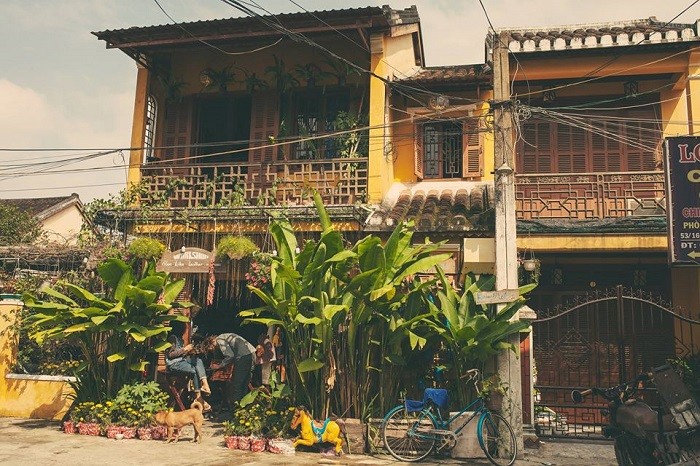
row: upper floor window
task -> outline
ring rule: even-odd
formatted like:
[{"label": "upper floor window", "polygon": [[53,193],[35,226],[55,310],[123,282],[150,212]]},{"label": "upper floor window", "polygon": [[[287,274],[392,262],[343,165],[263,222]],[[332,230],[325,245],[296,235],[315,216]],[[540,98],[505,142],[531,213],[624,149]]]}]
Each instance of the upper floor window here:
[{"label": "upper floor window", "polygon": [[153,160],[154,156],[154,139],[156,126],[157,112],[157,103],[155,98],[153,95],[149,94],[147,98],[147,102],[145,120],[145,125],[143,147],[144,156],[146,161]]},{"label": "upper floor window", "polygon": [[416,124],[415,129],[415,139],[416,143],[415,154],[415,170],[418,178],[433,179],[478,177],[482,175],[482,163],[481,138],[477,119],[469,120],[439,120]]},{"label": "upper floor window", "polygon": [[657,122],[658,117],[654,107],[621,113],[597,112],[593,114],[576,116],[575,121],[534,118],[525,121],[522,126],[522,138],[517,147],[517,172],[522,173],[574,173],[649,171],[657,169],[661,154],[662,133]]}]

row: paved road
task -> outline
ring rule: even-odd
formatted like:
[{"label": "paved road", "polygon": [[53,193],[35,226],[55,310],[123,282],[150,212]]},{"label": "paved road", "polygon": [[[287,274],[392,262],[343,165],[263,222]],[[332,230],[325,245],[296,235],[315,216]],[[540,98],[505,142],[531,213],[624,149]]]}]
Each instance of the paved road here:
[{"label": "paved road", "polygon": [[[111,440],[106,438],[64,434],[58,430],[58,423],[34,420],[0,418],[0,464],[7,466],[23,465],[40,466],[127,466],[131,465],[148,466],[185,466],[282,465],[345,465],[392,466],[404,464],[396,462],[385,456],[347,455],[341,458],[328,457],[313,453],[298,453],[292,456],[275,455],[267,453],[253,453],[226,449],[223,445],[223,437],[217,424],[206,425],[202,444],[198,445],[182,440],[177,444],[165,444],[161,441]],[[526,450],[525,459],[515,464],[522,465],[536,465],[555,466],[564,465],[581,466],[585,465],[608,466],[616,465],[612,448],[609,444],[588,444],[564,442],[545,442],[539,450]],[[421,462],[420,465],[435,466],[460,465],[465,464],[484,465],[488,462],[445,459]],[[191,439],[191,430],[185,429],[182,439]]]}]

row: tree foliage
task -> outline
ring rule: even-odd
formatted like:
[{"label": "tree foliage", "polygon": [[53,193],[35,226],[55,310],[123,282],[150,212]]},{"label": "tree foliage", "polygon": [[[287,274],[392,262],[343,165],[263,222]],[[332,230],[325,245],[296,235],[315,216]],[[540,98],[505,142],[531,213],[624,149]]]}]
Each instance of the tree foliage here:
[{"label": "tree foliage", "polygon": [[22,244],[30,244],[41,238],[44,234],[41,222],[34,216],[14,206],[0,203],[0,246],[8,246]]}]

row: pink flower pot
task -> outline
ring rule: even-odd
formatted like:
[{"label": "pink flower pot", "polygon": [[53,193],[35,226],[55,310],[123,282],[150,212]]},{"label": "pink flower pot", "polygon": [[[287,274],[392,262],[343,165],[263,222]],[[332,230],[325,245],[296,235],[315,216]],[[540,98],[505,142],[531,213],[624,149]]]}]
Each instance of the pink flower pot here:
[{"label": "pink flower pot", "polygon": [[152,435],[152,428],[150,427],[142,427],[137,429],[138,438],[142,440],[150,440],[153,438]]},{"label": "pink flower pot", "polygon": [[290,455],[296,453],[293,445],[293,441],[289,439],[279,438],[273,438],[268,440],[267,445],[267,451],[271,453],[278,454],[283,454]]},{"label": "pink flower pot", "polygon": [[251,438],[242,436],[238,438],[238,449],[241,450],[250,450],[251,444]]},{"label": "pink flower pot", "polygon": [[106,428],[106,434],[107,438],[111,439],[115,439],[117,434],[123,433],[121,431],[122,427],[120,426],[115,425],[111,425]]},{"label": "pink flower pot", "polygon": [[163,426],[156,426],[151,429],[151,435],[153,440],[161,440],[166,438],[167,436],[167,427]]},{"label": "pink flower pot", "polygon": [[239,436],[227,436],[225,437],[224,438],[225,444],[228,449],[238,449],[239,440]]},{"label": "pink flower pot", "polygon": [[123,438],[126,439],[132,439],[136,438],[137,430],[135,427],[121,427],[121,433],[123,434]]},{"label": "pink flower pot", "polygon": [[253,452],[261,452],[265,451],[267,445],[267,441],[265,438],[255,437],[251,437],[250,440],[250,450]]},{"label": "pink flower pot", "polygon": [[100,436],[100,425],[96,423],[79,423],[77,426],[79,434],[83,435],[96,436]]},{"label": "pink flower pot", "polygon": [[74,422],[70,420],[64,422],[63,427],[63,431],[67,434],[75,434],[77,430]]}]

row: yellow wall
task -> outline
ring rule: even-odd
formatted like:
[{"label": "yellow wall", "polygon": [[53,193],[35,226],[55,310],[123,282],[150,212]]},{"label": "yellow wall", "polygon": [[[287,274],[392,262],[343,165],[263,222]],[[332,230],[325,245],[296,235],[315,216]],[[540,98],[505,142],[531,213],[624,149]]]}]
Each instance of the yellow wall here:
[{"label": "yellow wall", "polygon": [[146,114],[149,79],[149,70],[140,66],[137,69],[137,77],[134,108],[132,125],[131,148],[138,148],[130,151],[129,162],[129,167],[127,175],[127,184],[130,185],[139,183],[141,176],[140,171],[140,167],[143,161],[143,147],[146,124]]},{"label": "yellow wall", "polygon": [[58,377],[44,377],[44,379],[55,379],[53,380],[36,380],[42,376],[29,376],[21,379],[7,377],[16,359],[17,347],[17,337],[10,332],[4,332],[14,321],[22,305],[20,301],[0,301],[0,416],[45,419],[61,419],[71,404],[68,397],[73,391],[66,382],[58,380]]},{"label": "yellow wall", "polygon": [[69,208],[63,210],[49,217],[42,222],[42,226],[48,237],[49,242],[62,244],[73,245],[77,244],[77,239],[83,223],[83,216],[78,207],[74,205]]},{"label": "yellow wall", "polygon": [[[386,84],[375,76],[370,77],[369,138],[368,183],[368,203],[373,204],[381,202],[384,194],[388,189],[389,181],[393,176],[393,161],[391,157],[387,157],[384,149],[387,141],[385,132],[386,118]],[[384,58],[385,48],[385,38],[381,36],[374,39],[370,69],[377,75],[387,79],[387,65]]]},{"label": "yellow wall", "polygon": [[547,235],[535,236],[518,236],[517,241],[518,249],[546,252],[567,251],[583,251],[587,252],[606,251],[637,251],[654,252],[665,251],[667,247],[667,236],[658,234],[650,235],[626,235],[602,234],[600,235],[563,235],[551,236]]}]

